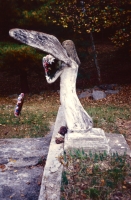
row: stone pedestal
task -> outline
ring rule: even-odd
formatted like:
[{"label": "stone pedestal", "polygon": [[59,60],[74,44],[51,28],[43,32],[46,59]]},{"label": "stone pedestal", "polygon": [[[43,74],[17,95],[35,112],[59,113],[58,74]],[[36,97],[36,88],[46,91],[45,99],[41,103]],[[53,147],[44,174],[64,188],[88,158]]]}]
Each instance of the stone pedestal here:
[{"label": "stone pedestal", "polygon": [[110,147],[108,143],[108,140],[103,130],[99,128],[92,128],[91,130],[86,133],[69,133],[65,135],[64,148],[64,150],[77,149],[77,148],[82,149],[86,152],[88,153],[89,151],[98,152],[102,152],[106,151],[108,154],[110,150]]},{"label": "stone pedestal", "polygon": [[105,151],[110,154],[114,153],[123,154],[125,153],[131,156],[131,152],[129,147],[127,144],[125,139],[123,135],[119,134],[105,133],[102,129],[98,128],[93,128],[89,131],[86,133],[67,133],[65,136],[64,146],[62,142],[62,144],[56,144],[55,141],[55,137],[59,130],[61,126],[65,126],[66,124],[63,112],[62,107],[60,107],[55,124],[51,142],[50,145],[47,159],[43,174],[41,186],[40,193],[38,200],[60,200],[61,177],[62,176],[63,166],[58,160],[58,158],[63,152],[64,151],[75,148],[75,149],[80,148],[84,150],[87,154],[89,151],[94,152],[101,152]]}]

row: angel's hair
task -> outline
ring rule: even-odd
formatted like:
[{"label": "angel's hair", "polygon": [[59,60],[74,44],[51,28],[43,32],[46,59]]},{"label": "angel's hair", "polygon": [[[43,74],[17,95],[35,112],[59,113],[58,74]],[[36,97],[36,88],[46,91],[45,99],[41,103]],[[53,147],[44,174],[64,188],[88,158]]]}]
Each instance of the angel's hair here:
[{"label": "angel's hair", "polygon": [[69,57],[71,57],[79,66],[81,64],[77,54],[74,42],[71,40],[65,40],[62,44],[62,45],[66,51]]}]

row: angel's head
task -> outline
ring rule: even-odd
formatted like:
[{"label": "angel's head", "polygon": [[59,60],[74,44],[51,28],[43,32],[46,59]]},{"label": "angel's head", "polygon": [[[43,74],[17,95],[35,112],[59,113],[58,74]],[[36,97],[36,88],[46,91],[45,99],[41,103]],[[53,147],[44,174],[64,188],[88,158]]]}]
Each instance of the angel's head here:
[{"label": "angel's head", "polygon": [[62,45],[66,51],[68,56],[71,58],[79,65],[81,64],[77,54],[74,42],[71,40],[65,40],[62,44]]}]

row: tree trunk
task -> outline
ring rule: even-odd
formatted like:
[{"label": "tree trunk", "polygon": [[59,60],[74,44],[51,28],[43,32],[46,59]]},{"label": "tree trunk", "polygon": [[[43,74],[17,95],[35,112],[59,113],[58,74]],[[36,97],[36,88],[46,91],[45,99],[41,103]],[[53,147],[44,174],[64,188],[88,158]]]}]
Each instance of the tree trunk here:
[{"label": "tree trunk", "polygon": [[[97,55],[94,42],[93,35],[91,31],[90,34],[91,41],[93,53],[94,57],[93,55],[94,59],[95,65],[97,69],[98,77],[98,81],[101,82],[101,75],[100,70],[97,59]],[[85,13],[86,9],[85,10],[84,3],[86,2],[82,1],[80,2],[83,10],[83,13]]]},{"label": "tree trunk", "polygon": [[101,82],[101,76],[100,69],[98,63],[96,50],[95,46],[92,32],[90,32],[90,36],[91,40],[93,53],[93,57],[97,71],[98,77],[98,81]]},{"label": "tree trunk", "polygon": [[21,92],[24,93],[29,93],[29,89],[27,77],[27,72],[23,69],[21,69],[20,74],[20,82]]}]

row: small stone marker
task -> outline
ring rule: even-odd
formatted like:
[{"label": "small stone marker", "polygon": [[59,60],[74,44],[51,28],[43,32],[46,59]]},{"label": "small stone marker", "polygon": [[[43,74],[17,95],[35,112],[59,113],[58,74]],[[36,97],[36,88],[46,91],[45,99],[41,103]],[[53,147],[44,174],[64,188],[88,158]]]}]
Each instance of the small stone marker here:
[{"label": "small stone marker", "polygon": [[96,91],[94,89],[92,95],[94,100],[98,100],[101,99],[106,98],[106,96],[105,92],[101,91],[96,90],[98,91]]},{"label": "small stone marker", "polygon": [[84,92],[82,92],[79,96],[78,94],[79,99],[83,98],[90,97],[92,96],[91,92],[87,91]]},{"label": "small stone marker", "polygon": [[109,94],[115,94],[119,93],[119,90],[107,90],[104,92],[108,95]]}]

